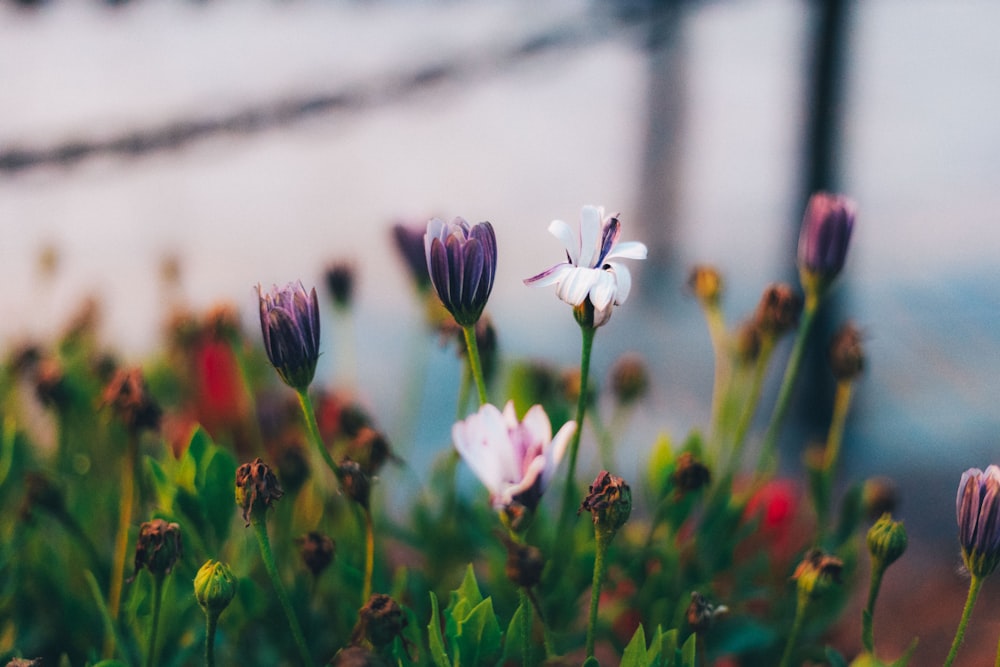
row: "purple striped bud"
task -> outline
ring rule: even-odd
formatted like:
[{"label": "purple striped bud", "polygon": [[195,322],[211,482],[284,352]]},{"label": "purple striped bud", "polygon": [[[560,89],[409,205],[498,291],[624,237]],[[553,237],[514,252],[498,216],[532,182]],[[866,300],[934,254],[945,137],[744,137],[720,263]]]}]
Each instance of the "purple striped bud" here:
[{"label": "purple striped bud", "polygon": [[482,222],[472,226],[462,218],[456,217],[450,224],[436,218],[429,221],[424,239],[426,261],[432,284],[442,303],[458,324],[464,327],[473,325],[478,321],[492,290],[496,270],[497,248],[494,230],[490,222]]},{"label": "purple striped bud", "polygon": [[962,476],[958,491],[956,504],[959,538],[966,567],[973,576],[982,577],[991,573],[1000,561],[1000,467],[990,464],[985,472],[977,468],[968,469]]},{"label": "purple striped bud", "polygon": [[261,326],[265,350],[272,365],[286,384],[298,391],[305,391],[313,379],[319,355],[319,337],[320,331],[318,302],[315,288],[307,293],[300,280],[281,289],[273,286],[270,293],[264,293],[258,284]]},{"label": "purple striped bud", "polygon": [[844,196],[822,192],[818,192],[811,197],[808,203],[800,233],[798,248],[798,264],[801,272],[810,274],[817,280],[828,282],[837,276],[843,268],[856,215],[855,202]]}]

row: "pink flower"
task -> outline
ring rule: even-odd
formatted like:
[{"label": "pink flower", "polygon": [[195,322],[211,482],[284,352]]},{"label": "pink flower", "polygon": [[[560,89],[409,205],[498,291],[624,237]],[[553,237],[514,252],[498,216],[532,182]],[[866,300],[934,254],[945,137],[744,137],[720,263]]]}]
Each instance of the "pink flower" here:
[{"label": "pink flower", "polygon": [[566,422],[553,439],[550,420],[540,404],[530,408],[522,421],[518,421],[512,400],[506,404],[503,412],[491,404],[483,405],[478,412],[454,424],[452,434],[456,449],[472,470],[490,492],[493,505],[500,510],[516,502],[533,511],[551,480],[576,427],[575,421]]}]

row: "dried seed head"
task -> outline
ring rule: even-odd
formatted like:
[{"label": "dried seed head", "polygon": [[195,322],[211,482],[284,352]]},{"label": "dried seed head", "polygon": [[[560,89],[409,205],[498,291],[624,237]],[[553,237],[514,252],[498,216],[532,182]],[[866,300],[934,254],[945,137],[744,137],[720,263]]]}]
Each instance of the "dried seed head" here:
[{"label": "dried seed head", "polygon": [[136,544],[133,579],[144,566],[156,577],[162,577],[169,573],[182,555],[182,547],[180,527],[178,523],[170,523],[160,518],[141,524]]},{"label": "dried seed head", "polygon": [[248,527],[253,517],[263,518],[268,508],[281,497],[284,493],[273,471],[258,457],[252,462],[243,464],[236,470],[236,503],[241,506],[243,519]]},{"label": "dried seed head", "polygon": [[303,561],[314,577],[318,577],[333,561],[335,553],[335,543],[329,536],[315,531],[311,531],[297,540]]}]

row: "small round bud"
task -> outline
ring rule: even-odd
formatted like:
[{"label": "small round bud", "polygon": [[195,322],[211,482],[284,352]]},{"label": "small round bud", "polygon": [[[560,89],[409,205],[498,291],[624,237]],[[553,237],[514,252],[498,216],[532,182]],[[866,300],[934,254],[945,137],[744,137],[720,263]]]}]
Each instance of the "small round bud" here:
[{"label": "small round bud", "polygon": [[763,335],[778,337],[795,328],[797,324],[802,305],[799,297],[789,285],[783,284],[772,284],[765,289],[754,315],[754,319]]},{"label": "small round bud", "polygon": [[531,545],[517,543],[512,540],[505,538],[504,540],[508,555],[505,565],[505,573],[508,579],[516,585],[525,588],[530,588],[538,584],[541,578],[545,563],[541,552],[538,548]]},{"label": "small round bud", "polygon": [[337,308],[346,309],[351,306],[354,288],[354,276],[355,270],[353,264],[348,262],[337,262],[328,267],[325,274],[326,286],[332,297],[334,304]]},{"label": "small round bud", "polygon": [[161,409],[149,392],[140,368],[133,368],[128,370],[118,370],[104,389],[103,396],[103,405],[110,407],[113,412],[130,431],[137,432],[145,429],[156,430],[160,425]]},{"label": "small round bud", "polygon": [[692,293],[706,306],[714,306],[718,304],[723,291],[723,281],[720,273],[715,267],[707,265],[696,265],[690,272],[687,284]]},{"label": "small round bud", "polygon": [[868,548],[873,560],[880,564],[882,568],[886,568],[902,556],[907,547],[908,540],[907,533],[901,521],[894,521],[889,513],[885,513],[868,531],[866,539]]},{"label": "small round bud", "polygon": [[243,519],[249,527],[252,515],[262,518],[270,506],[283,496],[283,492],[273,471],[258,457],[252,462],[243,464],[236,470],[236,503],[241,506]]},{"label": "small round bud", "polygon": [[371,480],[358,463],[346,458],[339,466],[339,477],[344,491],[347,496],[367,510],[370,505]]},{"label": "small round bud", "polygon": [[218,561],[208,560],[201,567],[196,574],[194,581],[194,591],[196,599],[201,607],[208,613],[218,615],[230,604],[237,592],[237,581],[228,565]]},{"label": "small round bud", "polygon": [[162,577],[169,573],[182,554],[182,548],[180,526],[176,523],[169,523],[161,519],[156,519],[141,524],[136,546],[134,565],[136,576],[141,568],[146,567],[155,577]]},{"label": "small round bud", "polygon": [[631,512],[632,504],[630,487],[622,478],[612,475],[606,471],[602,471],[595,480],[581,506],[581,510],[591,511],[594,524],[598,530],[608,535],[612,535],[627,522]]},{"label": "small round bud", "polygon": [[671,478],[677,492],[682,495],[693,492],[709,484],[711,480],[711,473],[707,466],[698,460],[689,452],[684,452],[677,458],[676,467]]},{"label": "small round bud", "polygon": [[328,536],[315,531],[311,531],[297,540],[303,561],[314,577],[318,577],[333,561],[335,553],[335,542]]},{"label": "small round bud", "polygon": [[892,513],[896,510],[899,503],[899,492],[896,484],[890,477],[878,476],[866,480],[863,485],[862,500],[866,515],[870,521],[876,521],[884,512]]},{"label": "small round bud", "polygon": [[835,335],[831,343],[829,355],[831,368],[835,377],[839,381],[851,381],[860,375],[864,368],[865,358],[860,332],[853,323],[849,322],[842,326]]},{"label": "small round bud", "polygon": [[792,577],[797,583],[797,587],[800,594],[813,598],[821,596],[835,585],[841,584],[841,573],[843,569],[843,562],[838,558],[824,553],[818,549],[812,549],[805,556],[796,569]]},{"label": "small round bud", "polygon": [[357,644],[365,640],[378,650],[392,643],[396,637],[400,637],[403,630],[407,624],[407,620],[400,605],[386,594],[373,594],[366,603],[359,611],[359,620],[352,634],[352,644]]},{"label": "small round bud", "polygon": [[620,405],[629,405],[645,396],[649,388],[649,374],[645,363],[640,355],[633,353],[621,355],[612,368],[610,381],[611,389]]}]

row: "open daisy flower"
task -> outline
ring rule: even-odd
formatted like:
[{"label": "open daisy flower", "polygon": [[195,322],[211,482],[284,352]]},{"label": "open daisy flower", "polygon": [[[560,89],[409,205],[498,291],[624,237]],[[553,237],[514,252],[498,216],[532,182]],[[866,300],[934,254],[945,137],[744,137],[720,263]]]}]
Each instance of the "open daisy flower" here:
[{"label": "open daisy flower", "polygon": [[491,404],[484,404],[478,412],[454,424],[452,431],[453,441],[458,452],[490,492],[493,505],[498,509],[504,509],[516,502],[530,510],[534,510],[551,480],[576,428],[575,421],[566,422],[553,439],[550,420],[540,404],[530,408],[522,421],[518,421],[512,401],[509,401],[502,412]]},{"label": "open daisy flower", "polygon": [[625,302],[630,291],[631,277],[628,268],[615,259],[646,259],[648,248],[641,242],[619,242],[621,227],[617,214],[605,217],[603,207],[587,205],[582,209],[579,227],[576,232],[563,220],[554,220],[549,226],[549,231],[563,243],[567,253],[567,260],[523,281],[529,285],[556,285],[558,298],[578,308],[589,299],[594,309],[593,324],[595,328],[607,322],[614,306]]}]

